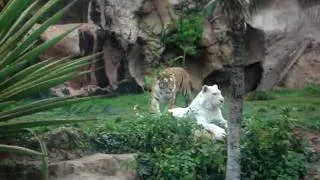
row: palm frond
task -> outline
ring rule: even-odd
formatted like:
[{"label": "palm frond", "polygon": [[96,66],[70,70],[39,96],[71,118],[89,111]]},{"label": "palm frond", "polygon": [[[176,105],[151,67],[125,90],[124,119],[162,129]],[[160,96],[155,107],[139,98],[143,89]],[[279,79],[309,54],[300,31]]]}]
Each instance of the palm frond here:
[{"label": "palm frond", "polygon": [[30,131],[36,139],[37,140],[39,145],[40,145],[40,147],[42,154],[42,168],[41,166],[43,176],[43,180],[48,180],[49,178],[49,169],[48,156],[48,152],[44,141],[38,137],[36,133],[34,133],[31,129]]},{"label": "palm frond", "polygon": [[37,101],[23,105],[17,106],[17,107],[13,109],[0,112],[0,122],[7,121],[11,119],[28,115],[43,111],[62,106],[63,105],[69,105],[71,104],[80,102],[94,99],[95,98],[99,98],[104,96],[96,96],[94,97],[61,97],[46,99]]},{"label": "palm frond", "polygon": [[[92,99],[92,97],[74,97],[52,98],[25,103],[17,103],[21,100],[36,92],[47,89],[72,79],[87,72],[80,71],[81,68],[95,62],[102,54],[99,53],[77,59],[70,59],[68,56],[59,60],[48,59],[43,61],[37,62],[39,54],[43,53],[62,39],[77,27],[71,29],[48,41],[39,44],[41,34],[50,26],[56,23],[69,8],[74,4],[75,0],[46,20],[39,27],[37,24],[42,21],[48,11],[53,10],[59,2],[59,0],[49,0],[44,5],[39,7],[40,4],[38,0],[16,0],[6,1],[0,0],[1,11],[0,16],[0,93],[0,133],[5,134],[11,132],[18,132],[30,128],[41,126],[57,125],[68,123],[83,122],[83,120],[64,120],[48,119],[40,121],[30,120],[31,121],[22,120],[24,116],[54,108],[87,100]],[[40,156],[42,157],[43,165],[44,179],[48,179],[48,172],[47,151],[43,142],[38,138],[42,153],[37,151],[17,146],[12,146],[0,144],[0,152],[6,152]],[[95,120],[89,119],[84,121]]]},{"label": "palm frond", "polygon": [[26,148],[18,146],[8,145],[6,145],[0,144],[0,152],[14,153],[28,155],[42,156],[42,153]]},{"label": "palm frond", "polygon": [[[0,58],[2,58],[6,55],[10,53],[10,51],[16,47],[23,38],[30,30],[35,23],[41,19],[44,14],[55,6],[55,4],[59,2],[59,0],[50,0],[33,15],[28,21],[24,22],[22,26],[17,31],[13,32],[7,40],[1,44],[0,45]],[[14,4],[17,2],[21,2],[14,6],[9,5],[7,9],[3,10],[9,12],[13,11],[12,15],[9,17],[0,17],[0,25],[2,28],[0,34],[1,39],[8,33],[8,29],[14,24],[15,24],[15,20],[19,19],[19,17],[21,13],[21,11],[25,10],[30,4],[30,0],[22,1],[18,1],[14,0],[12,4]],[[8,19],[12,19],[12,17],[14,17],[13,21],[8,20]],[[0,65],[3,65],[3,62],[1,60]],[[63,14],[59,12],[55,14],[59,14],[61,15]],[[23,2],[27,3],[25,7],[25,5]]]},{"label": "palm frond", "polygon": [[36,120],[38,121],[30,120],[32,121],[24,120],[16,120],[16,122],[2,123],[0,123],[0,131],[5,133],[10,132],[16,132],[23,131],[25,127],[32,128],[42,126],[48,126],[65,124],[72,123],[81,123],[89,121],[95,121],[98,119],[83,119],[85,120],[79,119],[52,119],[48,120]]}]

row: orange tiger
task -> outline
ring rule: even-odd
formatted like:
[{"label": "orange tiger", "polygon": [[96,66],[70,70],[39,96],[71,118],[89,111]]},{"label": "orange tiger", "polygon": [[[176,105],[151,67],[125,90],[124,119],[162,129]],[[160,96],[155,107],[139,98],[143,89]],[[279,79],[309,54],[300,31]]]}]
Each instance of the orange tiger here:
[{"label": "orange tiger", "polygon": [[187,99],[187,105],[189,105],[193,99],[194,97],[193,93],[192,82],[189,73],[184,69],[180,67],[171,67],[163,70],[155,79],[152,87],[151,98],[151,112],[160,114],[160,104],[168,103],[169,101],[169,109],[173,108],[175,104],[176,98],[177,93],[180,93],[184,95]]}]

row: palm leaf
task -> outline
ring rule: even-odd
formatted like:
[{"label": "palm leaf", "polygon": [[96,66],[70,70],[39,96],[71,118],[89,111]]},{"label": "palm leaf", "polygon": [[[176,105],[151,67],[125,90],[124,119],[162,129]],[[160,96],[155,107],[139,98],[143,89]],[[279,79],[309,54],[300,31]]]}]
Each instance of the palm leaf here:
[{"label": "palm leaf", "polygon": [[72,104],[88,100],[91,100],[95,98],[100,98],[104,96],[96,96],[94,97],[64,97],[52,98],[38,101],[24,105],[19,106],[14,109],[4,111],[0,112],[0,122],[6,121],[19,117],[28,115],[58,107]]},{"label": "palm leaf", "polygon": [[42,155],[42,165],[41,170],[42,168],[43,178],[44,180],[48,180],[49,178],[49,171],[48,154],[47,149],[44,141],[37,136],[32,130],[30,130],[31,134],[35,137],[39,144],[41,149]]},{"label": "palm leaf", "polygon": [[[78,27],[75,27],[65,32],[54,38],[49,40],[42,44],[30,51],[25,54],[17,59],[18,62],[24,59],[30,60],[30,61],[34,59],[36,57],[41,53],[44,52],[51,47],[57,43],[61,40],[68,34],[73,31],[73,30]],[[35,31],[34,33],[36,33]],[[12,64],[12,61],[11,62]],[[4,63],[5,65],[5,62]]]},{"label": "palm leaf", "polygon": [[[16,32],[5,42],[0,46],[0,58],[2,58],[14,48],[17,44],[16,42],[20,42],[20,39],[24,37],[27,32],[29,32],[33,25],[48,11],[55,6],[55,4],[60,0],[50,0],[33,15],[20,29]],[[0,19],[0,25],[4,20],[6,23],[6,19],[1,19],[1,16]],[[19,9],[16,7],[11,7],[11,6],[7,9],[13,8],[13,10]],[[7,25],[7,24],[5,25],[10,26],[13,24]],[[5,28],[7,26],[4,26],[4,30]],[[0,36],[1,38],[4,36]],[[15,18],[18,19],[18,17]],[[3,63],[2,60],[1,63]]]},{"label": "palm leaf", "polygon": [[21,131],[25,128],[32,128],[42,126],[48,126],[65,124],[76,123],[80,123],[90,121],[94,121],[99,119],[84,119],[86,120],[78,119],[52,119],[50,120],[45,120],[31,121],[21,120],[14,122],[4,122],[0,123],[0,131],[3,132],[11,132],[15,131],[16,132]]},{"label": "palm leaf", "polygon": [[14,75],[14,74],[19,72],[19,70],[23,69],[25,66],[26,68],[26,66],[28,62],[24,62],[26,61],[18,63],[14,66],[6,66],[1,69],[0,74],[0,79],[6,79],[6,77],[10,77],[10,76]]},{"label": "palm leaf", "polygon": [[[77,27],[71,29],[52,39],[38,45],[42,33],[50,26],[57,22],[68,9],[73,5],[75,0],[46,20],[39,26],[37,25],[38,21],[45,17],[46,13],[54,8],[60,0],[50,0],[38,9],[39,1],[27,0],[11,0],[0,13],[0,87],[0,133],[5,134],[12,132],[17,132],[39,126],[59,125],[60,124],[81,122],[91,120],[51,120],[33,121],[35,120],[25,121],[23,117],[35,113],[62,106],[80,102],[95,98],[89,97],[74,97],[52,98],[26,103],[16,103],[20,100],[34,93],[57,85],[88,72],[81,72],[79,69],[96,61],[101,53],[77,59],[70,60],[68,57],[55,61],[51,59],[36,63],[37,56],[47,50],[58,42]],[[35,135],[39,143],[42,153],[27,148],[0,144],[0,152],[6,152],[42,156],[43,168],[44,179],[48,179],[48,168],[47,151],[44,142]],[[33,29],[36,25],[39,28]]]},{"label": "palm leaf", "polygon": [[0,40],[0,44],[4,44],[2,43],[5,42],[10,36],[12,34],[19,28],[19,26],[23,24],[28,14],[30,14],[31,11],[34,10],[35,7],[39,1],[38,0],[36,1],[27,8],[19,17],[5,34],[3,38]]},{"label": "palm leaf", "polygon": [[3,99],[4,101],[12,99],[19,99],[33,94],[40,91],[39,90],[39,89],[43,90],[44,89],[48,89],[48,88],[56,86],[63,83],[64,82],[71,80],[75,78],[80,74],[76,72],[72,72],[65,75],[58,77],[53,78],[39,82],[32,82],[24,84],[23,86],[12,89],[3,95]]},{"label": "palm leaf", "polygon": [[14,153],[28,155],[42,156],[42,153],[26,148],[18,146],[8,145],[0,144],[0,152]]},{"label": "palm leaf", "polygon": [[[4,85],[0,85],[1,92],[0,93],[1,99],[0,97],[0,102],[6,100],[10,98],[14,98],[18,94],[24,94],[29,93],[30,89],[34,89],[37,92],[39,88],[43,89],[58,85],[64,82],[72,79],[81,74],[81,73],[74,72],[72,71],[77,70],[85,65],[92,64],[91,59],[100,54],[95,54],[97,55],[93,55],[86,57],[82,58],[69,64],[64,67],[60,65],[51,68],[51,69],[40,69],[34,72],[27,75],[26,76],[23,81],[19,81],[14,84],[7,89],[2,90],[1,87],[8,87],[8,82]],[[47,74],[48,70],[51,72]],[[49,67],[50,63],[46,66]],[[31,68],[35,70],[35,67]]]},{"label": "palm leaf", "polygon": [[0,17],[0,26],[1,28],[0,33],[0,37],[5,33],[7,32],[10,27],[10,26],[19,16],[23,10],[27,8],[29,3],[32,1],[30,0],[25,0],[23,1],[13,1],[3,10],[2,11]]},{"label": "palm leaf", "polygon": [[[46,60],[41,62],[30,66],[26,68],[23,67],[26,67],[27,62],[24,62],[26,61],[20,63],[15,66],[8,66],[4,69],[1,71],[0,78],[0,80],[2,76],[3,78],[7,76],[9,77],[4,81],[0,83],[0,91],[10,86],[15,83],[20,82],[23,77],[25,77],[29,74],[45,65],[49,64],[52,59],[48,59]],[[11,77],[9,76],[12,75]],[[19,71],[20,70],[22,71]]]}]

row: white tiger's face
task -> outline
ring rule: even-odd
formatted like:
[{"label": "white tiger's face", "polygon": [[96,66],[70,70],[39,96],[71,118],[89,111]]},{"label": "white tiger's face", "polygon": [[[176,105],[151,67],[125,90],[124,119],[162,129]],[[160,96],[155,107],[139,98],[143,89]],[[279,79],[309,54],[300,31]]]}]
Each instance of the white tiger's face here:
[{"label": "white tiger's face", "polygon": [[176,90],[174,79],[171,77],[159,77],[157,81],[158,81],[159,90],[160,94],[160,96],[167,100],[172,99],[174,95],[174,91]]},{"label": "white tiger's face", "polygon": [[224,102],[224,98],[221,93],[221,91],[218,87],[217,85],[210,86],[204,85],[202,88],[201,92],[201,96],[199,96],[207,102],[207,106],[210,106],[212,108],[220,107],[222,106]]}]

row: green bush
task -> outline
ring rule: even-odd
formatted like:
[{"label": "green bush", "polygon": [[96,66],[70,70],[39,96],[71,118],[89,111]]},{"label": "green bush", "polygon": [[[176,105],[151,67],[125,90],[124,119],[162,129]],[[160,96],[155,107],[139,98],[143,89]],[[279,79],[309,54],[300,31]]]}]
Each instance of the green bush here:
[{"label": "green bush", "polygon": [[155,79],[163,69],[160,67],[156,68],[150,73],[151,74],[146,75],[144,79],[145,87],[147,90],[151,90]]},{"label": "green bush", "polygon": [[312,95],[319,96],[320,96],[320,85],[314,84],[315,83],[310,83],[306,85],[305,90],[307,92]]},{"label": "green bush", "polygon": [[193,134],[198,127],[195,123],[191,121],[178,120],[166,115],[159,117],[153,117],[149,116],[129,121],[120,121],[115,126],[109,127],[100,127],[93,137],[93,146],[96,150],[108,153],[118,153],[139,152],[138,161],[138,167],[137,172],[141,179],[203,179],[206,177],[223,179],[224,172],[225,156],[226,151],[224,145],[215,143],[210,139],[203,137],[196,141]]},{"label": "green bush", "polygon": [[254,91],[250,93],[249,93],[246,98],[247,101],[256,101],[271,100],[275,99],[275,97],[269,93],[268,92],[260,91]]},{"label": "green bush", "polygon": [[196,53],[196,46],[199,45],[202,38],[203,29],[204,13],[199,12],[196,12],[188,14],[182,16],[181,19],[174,21],[171,28],[171,33],[166,37],[165,42],[168,46],[175,46],[181,48],[186,54],[191,55],[195,55]]},{"label": "green bush", "polygon": [[185,66],[186,55],[192,56],[196,55],[197,49],[200,45],[202,39],[203,33],[203,24],[206,17],[207,17],[208,9],[202,9],[206,2],[202,0],[198,1],[194,1],[190,2],[191,1],[184,0],[180,5],[180,17],[174,20],[172,24],[167,28],[170,30],[163,39],[163,41],[166,47],[171,48],[173,47],[181,50],[177,57],[174,57],[170,62],[170,66]]},{"label": "green bush", "polygon": [[256,118],[252,119],[247,119],[245,128],[243,130],[242,145],[241,150],[242,158],[241,162],[242,166],[242,176],[246,179],[299,179],[306,171],[306,165],[307,161],[304,148],[301,140],[294,136],[293,131],[293,126],[288,115],[288,110],[284,109],[283,115],[279,119],[271,120],[260,120]]},{"label": "green bush", "polygon": [[[145,117],[131,120],[120,120],[113,126],[100,127],[93,136],[93,146],[98,152],[113,153],[119,153],[138,152],[138,160],[137,173],[141,179],[175,179],[179,180],[200,179],[224,179],[226,158],[226,144],[223,142],[215,142],[211,139],[203,136],[196,140],[193,135],[195,130],[199,128],[194,122],[185,120],[177,120],[167,115],[159,117],[147,115]],[[302,145],[302,141],[294,136],[288,109],[284,109],[283,114],[279,119],[261,120],[257,118],[246,118],[243,129],[243,133],[241,142],[242,168],[242,179],[296,179],[302,176],[306,170],[306,156],[305,151]]]}]

